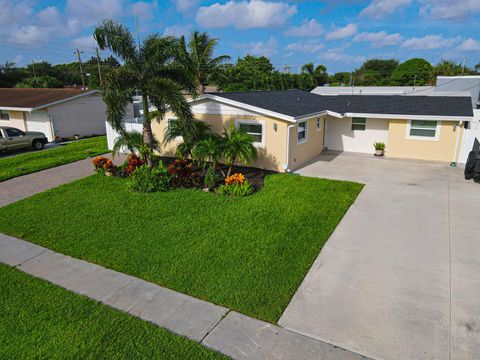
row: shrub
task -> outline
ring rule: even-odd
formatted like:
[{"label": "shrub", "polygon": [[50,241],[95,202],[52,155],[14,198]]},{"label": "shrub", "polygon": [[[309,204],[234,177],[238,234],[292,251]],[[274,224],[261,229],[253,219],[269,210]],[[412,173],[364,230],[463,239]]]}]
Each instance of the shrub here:
[{"label": "shrub", "polygon": [[230,176],[225,179],[225,184],[229,185],[232,184],[243,184],[245,181],[245,177],[243,174],[239,173],[236,173]]},{"label": "shrub", "polygon": [[175,187],[193,187],[199,184],[200,181],[198,173],[194,172],[193,167],[193,162],[188,159],[176,159],[173,163],[168,166],[168,172],[171,176],[172,185]]},{"label": "shrub", "polygon": [[128,176],[138,168],[144,164],[144,161],[140,159],[137,155],[133,154],[129,154],[126,161],[124,169],[125,174]]},{"label": "shrub", "polygon": [[217,193],[224,195],[239,196],[241,197],[249,195],[253,193],[254,189],[252,185],[246,181],[242,183],[240,183],[226,184],[222,185],[217,188]]},{"label": "shrub", "polygon": [[149,193],[150,192],[163,191],[167,191],[170,187],[170,176],[165,168],[161,162],[158,166],[151,168],[144,164],[134,170],[131,174],[128,183],[129,188],[132,190]]},{"label": "shrub", "polygon": [[104,157],[98,156],[91,160],[93,164],[97,173],[107,173],[116,174],[118,171],[118,167],[113,164],[112,160],[109,159]]},{"label": "shrub", "polygon": [[212,165],[210,166],[209,166],[205,175],[204,181],[204,185],[205,187],[210,189],[214,187],[216,185],[217,181],[217,176],[214,169],[213,165]]}]

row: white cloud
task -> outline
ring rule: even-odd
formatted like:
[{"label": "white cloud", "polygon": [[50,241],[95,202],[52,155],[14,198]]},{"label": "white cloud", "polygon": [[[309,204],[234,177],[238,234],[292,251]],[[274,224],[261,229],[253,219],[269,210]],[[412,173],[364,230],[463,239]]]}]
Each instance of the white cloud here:
[{"label": "white cloud", "polygon": [[199,0],[173,0],[174,5],[175,3],[176,10],[183,13],[191,11],[197,7],[199,3]]},{"label": "white cloud", "polygon": [[192,30],[192,26],[188,24],[186,25],[175,25],[165,28],[164,33],[166,35],[172,36],[179,37],[183,35],[187,35]]},{"label": "white cloud", "polygon": [[373,0],[366,8],[361,11],[360,16],[367,16],[376,19],[382,18],[383,16],[388,15],[393,13],[399,9],[408,5],[413,1],[411,0]]},{"label": "white cloud", "polygon": [[270,37],[268,41],[264,42],[260,41],[259,42],[241,43],[234,45],[238,48],[241,48],[246,50],[248,54],[259,56],[264,56],[269,57],[277,54],[278,52],[277,47],[278,49],[278,43],[274,37]]},{"label": "white cloud", "polygon": [[317,40],[310,40],[312,41],[301,42],[291,43],[286,46],[285,49],[292,52],[317,53],[315,52],[317,52],[324,48],[325,46]]},{"label": "white cloud", "polygon": [[322,25],[315,19],[307,20],[309,19],[304,19],[301,24],[302,25],[296,26],[291,26],[284,34],[288,36],[299,37],[313,37],[318,36],[324,32]]},{"label": "white cloud", "polygon": [[399,44],[403,41],[403,37],[399,33],[389,34],[384,31],[374,33],[368,32],[363,32],[356,35],[353,40],[356,42],[370,42],[373,48],[378,48],[386,46],[390,46]]},{"label": "white cloud", "polygon": [[49,39],[49,35],[44,31],[40,28],[34,25],[27,25],[21,27],[13,32],[10,38],[10,41],[16,44],[19,44],[27,46],[40,46],[42,45],[37,43],[41,42],[45,42]]},{"label": "white cloud", "polygon": [[[100,20],[104,19],[119,18],[124,12],[124,5],[122,0],[68,0],[66,6],[66,12],[68,16],[80,22],[84,26],[89,26],[94,25]],[[131,14],[131,6],[125,7]]]},{"label": "white cloud", "polygon": [[343,48],[339,47],[341,48],[334,48],[328,49],[328,50],[321,53],[320,58],[322,59],[343,62],[347,63],[350,62],[355,62],[360,63],[365,61],[366,57],[365,56],[355,55],[350,55],[345,53]]},{"label": "white cloud", "polygon": [[158,7],[158,5],[157,1],[150,2],[140,1],[135,3],[132,6],[134,7],[136,16],[141,20],[145,21],[149,21],[154,19],[155,12]]},{"label": "white cloud", "polygon": [[13,58],[12,62],[15,63],[16,66],[21,66],[23,65],[23,61],[24,57],[22,55],[18,54]]},{"label": "white cloud", "polygon": [[427,17],[435,19],[459,19],[466,18],[480,12],[480,0],[463,0],[459,1],[447,0],[420,0],[421,5],[420,8],[420,13]]},{"label": "white cloud", "polygon": [[457,44],[461,41],[461,37],[451,38],[445,38],[441,35],[428,35],[423,37],[413,37],[405,40],[401,47],[416,50],[430,50],[451,47]]},{"label": "white cloud", "polygon": [[480,41],[476,40],[472,38],[468,38],[459,45],[455,50],[459,52],[471,52],[476,51],[480,52]]},{"label": "white cloud", "polygon": [[4,0],[0,0],[0,32],[5,31],[8,27],[19,23],[24,23],[25,19],[32,15],[33,11],[34,12],[31,1],[22,1]]},{"label": "white cloud", "polygon": [[262,28],[266,28],[277,27],[284,24],[293,15],[297,12],[296,5],[290,5],[284,2],[274,2],[259,0],[252,0],[248,1],[229,1],[224,4],[217,3],[199,8],[196,17],[198,24],[206,28],[222,28],[232,26],[239,29]]},{"label": "white cloud", "polygon": [[325,36],[326,40],[336,40],[343,39],[349,37],[353,35],[357,32],[357,26],[354,24],[349,24],[344,27],[334,27],[332,31],[328,32]]},{"label": "white cloud", "polygon": [[71,42],[72,47],[79,48],[80,50],[85,49],[89,49],[94,48],[98,45],[92,35],[87,35],[89,36],[84,36],[73,39]]}]

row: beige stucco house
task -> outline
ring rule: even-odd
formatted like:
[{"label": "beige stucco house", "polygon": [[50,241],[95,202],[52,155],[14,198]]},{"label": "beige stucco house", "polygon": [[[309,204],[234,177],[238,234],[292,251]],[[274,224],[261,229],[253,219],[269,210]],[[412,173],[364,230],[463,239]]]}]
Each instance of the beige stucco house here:
[{"label": "beige stucco house", "polygon": [[[353,95],[323,96],[297,90],[286,91],[268,91],[207,94],[191,101],[191,107],[196,119],[204,121],[210,125],[213,131],[220,132],[232,123],[246,130],[254,139],[259,152],[259,159],[250,165],[280,171],[295,170],[314,158],[326,149],[333,150],[374,154],[373,142],[382,142],[386,144],[385,157],[428,160],[448,162],[458,161],[464,128],[472,118],[473,114],[470,97],[379,95]],[[175,120],[174,114],[167,114],[166,121],[153,122],[153,130],[158,139],[162,139],[169,122]],[[181,139],[162,149],[162,155],[174,155],[176,146]]]},{"label": "beige stucco house", "polygon": [[106,107],[98,90],[59,89],[46,89],[0,88],[0,126],[9,126],[25,131],[38,131],[44,133],[50,142],[58,138],[68,138],[78,136],[102,135],[106,133],[105,124],[106,117],[105,115]]}]

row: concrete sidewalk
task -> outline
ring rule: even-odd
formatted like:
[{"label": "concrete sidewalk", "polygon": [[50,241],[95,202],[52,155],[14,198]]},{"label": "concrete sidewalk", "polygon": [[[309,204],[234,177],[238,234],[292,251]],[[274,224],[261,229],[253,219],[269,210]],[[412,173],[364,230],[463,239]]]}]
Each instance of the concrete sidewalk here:
[{"label": "concrete sidewalk", "polygon": [[345,359],[349,360],[366,359],[362,356],[327,343],[235,312],[225,308],[109,269],[51,251],[46,248],[15,238],[0,233],[0,262],[13,266],[22,271],[65,288],[71,291],[88,297],[179,334],[185,336],[235,359],[320,359],[324,360]]},{"label": "concrete sidewalk", "polygon": [[[86,159],[40,171],[33,173],[24,175],[10,179],[0,183],[0,207],[18,201],[22,199],[47,190],[94,174],[94,171],[91,158]],[[127,158],[123,155],[115,156],[115,163],[119,164]],[[102,156],[111,157],[110,153]]]}]

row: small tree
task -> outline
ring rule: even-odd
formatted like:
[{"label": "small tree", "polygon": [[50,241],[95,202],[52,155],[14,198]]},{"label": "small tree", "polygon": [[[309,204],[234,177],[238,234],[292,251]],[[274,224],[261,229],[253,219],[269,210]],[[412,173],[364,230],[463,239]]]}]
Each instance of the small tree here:
[{"label": "small tree", "polygon": [[[212,134],[206,139],[202,140],[197,143],[192,153],[192,157],[197,161],[205,165],[209,160],[212,164],[213,171],[217,168],[218,162],[222,155],[222,146],[220,137],[216,135]],[[220,169],[221,173],[225,178],[225,174],[222,169]]]},{"label": "small tree", "polygon": [[[140,153],[145,149],[146,145],[144,142],[143,134],[137,131],[132,131],[128,132],[125,132],[119,135],[115,140],[112,151],[112,155],[119,154],[122,147],[126,147],[129,151],[131,153],[139,152]],[[152,148],[155,150],[159,150],[160,144],[154,136]],[[143,154],[140,154],[143,159]]]},{"label": "small tree", "polygon": [[180,137],[184,140],[177,146],[177,155],[186,158],[192,155],[192,150],[199,141],[207,139],[210,134],[210,126],[204,122],[193,119],[189,124],[187,129],[184,122],[174,121],[170,122],[167,126],[164,135],[163,143],[166,145]]},{"label": "small tree", "polygon": [[222,155],[229,166],[226,176],[230,176],[233,167],[237,160],[238,160],[247,164],[252,160],[256,159],[258,155],[257,150],[253,144],[254,141],[252,137],[242,129],[238,128],[233,124],[228,129],[224,129],[221,139],[221,145]]}]

